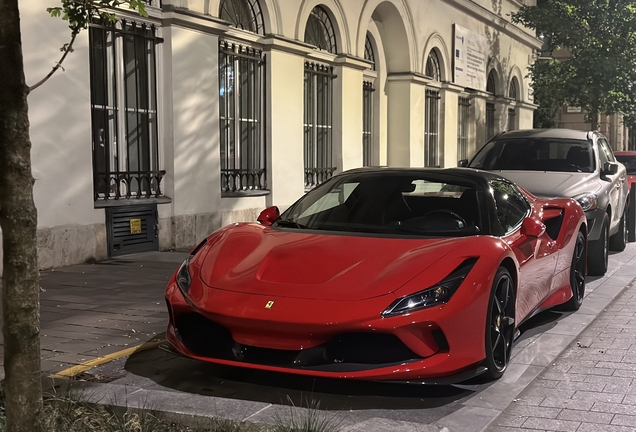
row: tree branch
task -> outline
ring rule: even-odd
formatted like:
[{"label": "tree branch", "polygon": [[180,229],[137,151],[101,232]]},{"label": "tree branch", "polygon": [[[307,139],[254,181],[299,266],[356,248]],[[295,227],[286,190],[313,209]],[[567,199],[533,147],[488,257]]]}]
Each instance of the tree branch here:
[{"label": "tree branch", "polygon": [[63,54],[61,58],[55,65],[52,69],[45,77],[35,84],[29,87],[29,92],[34,90],[46,82],[58,69],[62,67],[62,63],[65,59],[69,52],[72,52],[72,47],[78,33],[73,33],[70,43],[65,46]]}]

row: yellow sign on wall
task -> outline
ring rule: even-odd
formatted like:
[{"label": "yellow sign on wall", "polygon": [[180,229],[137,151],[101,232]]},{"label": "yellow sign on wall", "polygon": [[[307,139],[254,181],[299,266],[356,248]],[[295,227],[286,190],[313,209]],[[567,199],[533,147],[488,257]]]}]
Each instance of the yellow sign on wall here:
[{"label": "yellow sign on wall", "polygon": [[141,219],[130,219],[130,233],[133,234],[139,234],[142,232],[142,228]]}]

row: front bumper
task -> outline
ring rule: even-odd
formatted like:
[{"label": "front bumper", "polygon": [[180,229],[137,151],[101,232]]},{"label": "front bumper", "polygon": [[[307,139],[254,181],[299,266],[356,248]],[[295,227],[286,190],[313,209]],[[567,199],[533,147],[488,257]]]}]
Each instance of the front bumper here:
[{"label": "front bumper", "polygon": [[[389,295],[353,302],[268,297],[220,290],[206,287],[206,306],[202,309],[185,297],[173,280],[166,291],[170,320],[167,332],[167,340],[175,351],[188,357],[213,363],[264,370],[322,377],[399,381],[421,381],[456,375],[473,370],[485,357],[485,325],[489,283],[471,281],[469,276],[448,304],[422,310],[406,315],[384,318],[379,315],[396,297]],[[275,305],[268,310],[265,306],[272,300]]]}]

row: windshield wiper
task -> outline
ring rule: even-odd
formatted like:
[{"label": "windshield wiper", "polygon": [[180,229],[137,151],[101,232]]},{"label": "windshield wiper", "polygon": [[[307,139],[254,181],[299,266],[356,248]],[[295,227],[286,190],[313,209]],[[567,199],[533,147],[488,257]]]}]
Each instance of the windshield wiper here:
[{"label": "windshield wiper", "polygon": [[285,227],[304,229],[309,228],[306,226],[298,223],[292,220],[284,219],[280,219],[275,222],[276,226]]}]

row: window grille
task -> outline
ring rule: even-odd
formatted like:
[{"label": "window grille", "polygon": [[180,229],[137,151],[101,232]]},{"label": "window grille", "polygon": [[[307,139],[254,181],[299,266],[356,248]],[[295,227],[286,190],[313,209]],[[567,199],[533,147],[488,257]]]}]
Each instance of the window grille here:
[{"label": "window grille", "polygon": [[495,110],[496,112],[495,104],[491,102],[486,102],[486,141],[490,140],[495,134]]},{"label": "window grille", "polygon": [[425,102],[426,106],[425,117],[425,166],[430,167],[436,167],[440,165],[439,144],[439,102],[440,98],[439,91],[435,90],[427,89],[426,92]]},{"label": "window grille", "polygon": [[113,199],[158,197],[162,195],[161,184],[165,171],[159,170],[156,75],[156,45],[159,41],[154,25],[140,24],[132,21],[122,20],[115,25],[94,24],[89,28],[91,112],[94,197],[95,201],[104,201]]},{"label": "window grille", "polygon": [[258,0],[221,0],[219,8],[219,17],[224,20],[230,22],[232,26],[248,31],[259,34],[264,34],[264,23],[262,11]]},{"label": "window grille", "polygon": [[458,131],[457,154],[458,160],[467,159],[468,157],[468,143],[470,107],[470,102],[469,98],[463,97],[459,97],[458,104]]},{"label": "window grille", "polygon": [[306,25],[304,40],[305,42],[315,46],[319,49],[333,54],[337,54],[335,31],[330,18],[325,10],[321,6],[316,6],[311,12]]},{"label": "window grille", "polygon": [[265,138],[263,122],[264,102],[264,86],[265,60],[261,50],[221,41],[219,51],[220,139],[221,179],[221,188],[222,196],[231,196],[251,194],[261,194],[267,191]]},{"label": "window grille", "polygon": [[332,177],[335,170],[332,159],[332,125],[333,81],[335,77],[332,67],[314,63],[306,62],[304,76],[304,154],[305,188],[310,189]]},{"label": "window grille", "polygon": [[374,90],[372,82],[365,81],[363,84],[363,166],[369,166],[373,164],[373,94]]}]

